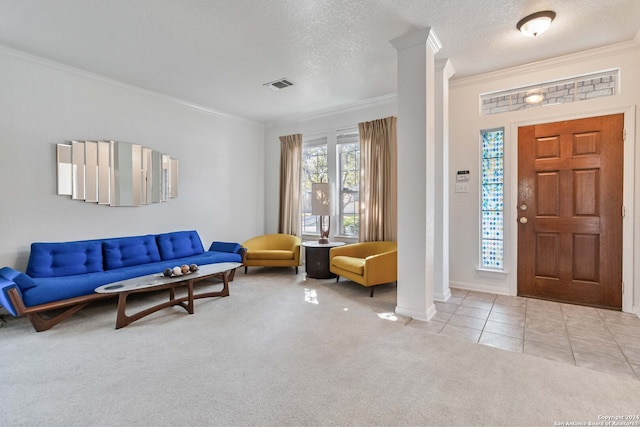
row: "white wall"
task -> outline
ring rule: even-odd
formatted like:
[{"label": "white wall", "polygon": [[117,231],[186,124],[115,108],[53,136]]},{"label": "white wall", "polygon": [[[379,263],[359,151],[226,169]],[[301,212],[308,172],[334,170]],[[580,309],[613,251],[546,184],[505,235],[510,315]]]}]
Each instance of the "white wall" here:
[{"label": "white wall", "polygon": [[[628,131],[634,129],[636,106],[640,101],[640,62],[637,42],[633,41],[539,63],[451,82],[450,93],[451,116],[450,153],[450,274],[451,286],[514,295],[517,289],[516,278],[517,236],[516,219],[517,167],[516,139],[517,126],[622,112],[628,113],[625,122]],[[479,259],[479,130],[505,127],[505,252],[506,274],[494,274],[478,271]],[[586,101],[528,109],[523,111],[484,116],[479,115],[479,98],[480,94],[620,67],[620,93],[615,96]],[[629,214],[624,221],[625,233],[625,265],[627,290],[624,297],[627,311],[640,308],[640,255],[640,200],[633,193],[635,170],[635,189],[640,189],[640,149],[634,149],[635,141],[640,141],[640,133],[637,126],[635,133],[629,134],[625,147],[625,203]],[[456,170],[471,170],[470,193],[454,193]],[[635,295],[635,302],[631,297],[631,290]],[[635,234],[628,234],[634,228]]]},{"label": "white wall", "polygon": [[[264,174],[264,126],[254,122],[188,106],[176,100],[35,58],[7,49],[0,49],[0,221],[0,266],[11,266],[25,271],[31,241],[60,241],[147,234],[189,229],[197,229],[206,248],[214,240],[242,242],[246,238],[262,232],[264,221],[264,189],[262,181]],[[95,140],[100,139],[136,143],[170,155],[179,160],[179,197],[168,202],[135,207],[112,207],[83,202],[56,195],[56,144],[76,140]]]},{"label": "white wall", "polygon": [[363,103],[357,106],[346,108],[329,113],[301,117],[297,119],[271,123],[266,128],[265,137],[265,233],[274,233],[278,231],[280,146],[279,136],[300,133],[304,136],[357,127],[358,123],[397,115],[397,105],[395,96],[389,96]]}]

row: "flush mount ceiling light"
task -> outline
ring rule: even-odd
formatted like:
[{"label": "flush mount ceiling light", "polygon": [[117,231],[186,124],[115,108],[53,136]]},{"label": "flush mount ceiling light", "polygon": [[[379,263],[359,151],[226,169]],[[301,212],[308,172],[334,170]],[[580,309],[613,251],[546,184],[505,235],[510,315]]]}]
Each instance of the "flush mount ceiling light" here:
[{"label": "flush mount ceiling light", "polygon": [[549,28],[556,15],[555,11],[540,11],[527,16],[519,21],[517,25],[517,29],[527,36],[534,37],[543,33]]}]

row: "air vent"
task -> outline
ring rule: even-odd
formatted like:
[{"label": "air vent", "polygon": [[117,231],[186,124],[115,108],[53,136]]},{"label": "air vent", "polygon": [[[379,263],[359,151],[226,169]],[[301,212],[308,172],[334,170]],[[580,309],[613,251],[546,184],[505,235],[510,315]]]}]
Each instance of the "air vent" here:
[{"label": "air vent", "polygon": [[263,84],[263,86],[269,87],[271,89],[277,91],[293,85],[295,84],[289,80],[285,78],[283,78],[278,80]]}]

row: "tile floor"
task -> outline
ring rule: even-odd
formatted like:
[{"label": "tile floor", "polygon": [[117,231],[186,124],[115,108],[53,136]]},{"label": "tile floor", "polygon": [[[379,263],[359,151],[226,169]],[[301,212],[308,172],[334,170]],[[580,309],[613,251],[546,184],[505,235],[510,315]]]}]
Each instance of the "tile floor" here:
[{"label": "tile floor", "polygon": [[565,363],[602,371],[640,380],[640,318],[632,314],[594,308],[519,297],[504,296],[451,288],[452,296],[446,303],[436,303],[437,313],[431,321],[423,323],[421,327],[433,332],[515,352],[533,355]]}]

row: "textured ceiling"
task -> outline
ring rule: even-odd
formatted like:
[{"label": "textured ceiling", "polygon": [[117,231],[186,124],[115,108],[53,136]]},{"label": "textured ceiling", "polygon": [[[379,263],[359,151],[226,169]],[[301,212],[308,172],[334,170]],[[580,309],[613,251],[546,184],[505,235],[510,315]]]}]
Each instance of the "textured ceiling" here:
[{"label": "textured ceiling", "polygon": [[[450,58],[459,78],[632,39],[640,28],[640,1],[636,0],[107,0],[0,0],[0,44],[15,49],[220,111],[262,122],[329,109],[363,100],[396,93],[396,52],[388,41],[418,29],[432,27],[444,46],[436,58]],[[557,16],[550,30],[537,38],[524,37],[514,29],[518,20],[531,13],[548,9],[556,11]],[[278,93],[261,85],[283,77],[297,84]]]}]

